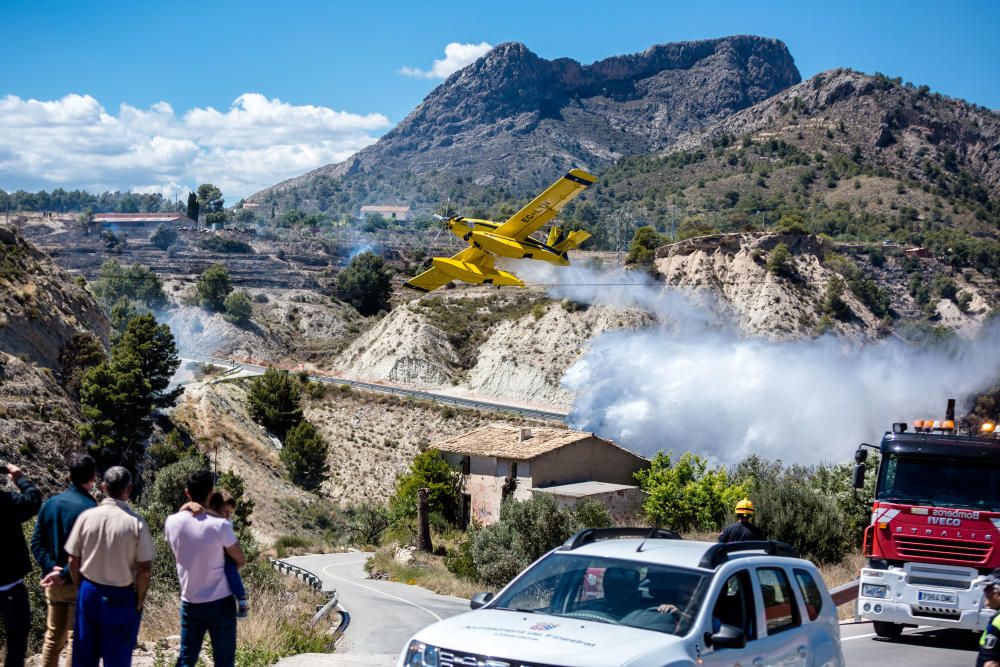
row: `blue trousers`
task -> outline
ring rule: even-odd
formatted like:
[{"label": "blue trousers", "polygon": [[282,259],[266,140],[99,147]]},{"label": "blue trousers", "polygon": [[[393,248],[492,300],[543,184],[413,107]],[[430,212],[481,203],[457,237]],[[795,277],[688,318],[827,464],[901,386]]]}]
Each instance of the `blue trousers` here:
[{"label": "blue trousers", "polygon": [[206,603],[197,603],[181,602],[181,645],[176,667],[196,667],[206,632],[210,635],[214,667],[234,667],[235,659],[237,626],[235,605],[232,596],[227,596],[218,600]]},{"label": "blue trousers", "polygon": [[6,631],[7,644],[5,660],[3,664],[7,667],[23,667],[28,644],[31,616],[28,595],[23,583],[0,593],[0,618]]},{"label": "blue trousers", "polygon": [[104,667],[129,667],[137,640],[141,617],[136,608],[136,592],[130,587],[107,586],[84,580],[79,587],[73,639],[72,667],[97,667],[99,659],[103,659]]},{"label": "blue trousers", "polygon": [[228,554],[225,554],[224,569],[224,573],[231,590],[235,598],[240,599],[246,599],[247,595],[239,570],[236,564]]}]

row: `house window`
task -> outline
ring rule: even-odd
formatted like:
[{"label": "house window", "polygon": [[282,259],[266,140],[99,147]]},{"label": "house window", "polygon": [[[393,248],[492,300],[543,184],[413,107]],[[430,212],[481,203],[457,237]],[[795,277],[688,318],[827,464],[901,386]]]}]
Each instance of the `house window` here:
[{"label": "house window", "polygon": [[471,470],[471,456],[463,456],[461,460],[461,474],[465,475],[469,475]]},{"label": "house window", "polygon": [[518,463],[514,460],[510,465],[510,477],[517,479],[518,475]]}]

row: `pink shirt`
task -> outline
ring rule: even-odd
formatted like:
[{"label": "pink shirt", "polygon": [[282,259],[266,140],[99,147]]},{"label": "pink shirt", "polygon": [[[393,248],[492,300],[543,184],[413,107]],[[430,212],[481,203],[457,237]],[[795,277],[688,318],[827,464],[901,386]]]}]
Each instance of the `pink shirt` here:
[{"label": "pink shirt", "polygon": [[182,511],[167,517],[165,524],[165,536],[176,558],[182,600],[189,603],[207,603],[233,595],[224,573],[224,549],[236,544],[237,540],[230,521],[203,513],[196,515]]}]

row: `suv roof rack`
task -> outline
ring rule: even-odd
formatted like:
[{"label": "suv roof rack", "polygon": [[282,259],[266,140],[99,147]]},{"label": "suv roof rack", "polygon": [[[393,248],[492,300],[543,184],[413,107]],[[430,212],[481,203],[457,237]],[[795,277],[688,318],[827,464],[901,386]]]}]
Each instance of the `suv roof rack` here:
[{"label": "suv roof rack", "polygon": [[565,541],[558,549],[562,551],[573,550],[585,545],[601,540],[624,538],[667,539],[682,539],[678,533],[667,529],[659,528],[619,527],[617,528],[592,528],[582,529]]},{"label": "suv roof rack", "polygon": [[744,551],[763,551],[769,555],[796,558],[800,557],[798,552],[792,545],[779,541],[768,540],[764,541],[747,541],[717,544],[711,546],[704,554],[699,563],[699,567],[713,569],[728,561],[730,553]]}]

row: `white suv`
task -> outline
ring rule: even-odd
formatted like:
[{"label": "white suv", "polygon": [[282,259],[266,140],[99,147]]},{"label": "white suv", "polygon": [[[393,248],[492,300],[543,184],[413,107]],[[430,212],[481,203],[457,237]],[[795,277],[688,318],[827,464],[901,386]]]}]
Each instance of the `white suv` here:
[{"label": "white suv", "polygon": [[793,548],[780,542],[749,542],[721,544],[680,540],[675,533],[659,529],[584,529],[534,563],[497,594],[478,594],[470,603],[474,611],[438,622],[418,632],[403,650],[397,665],[429,667],[655,667],[691,665],[762,667],[766,665],[843,667],[836,607],[815,565],[799,558]]}]

